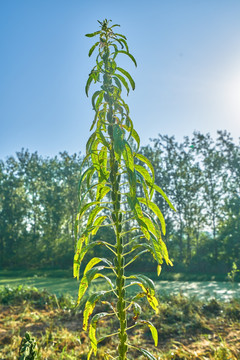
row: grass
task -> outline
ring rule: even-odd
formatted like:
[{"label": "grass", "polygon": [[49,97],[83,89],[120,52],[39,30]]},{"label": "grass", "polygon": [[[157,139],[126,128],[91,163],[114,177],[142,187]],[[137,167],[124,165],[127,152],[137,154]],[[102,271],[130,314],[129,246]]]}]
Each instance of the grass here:
[{"label": "grass", "polygon": [[[48,270],[38,270],[36,273],[32,272],[21,271],[16,273],[16,271],[0,271],[0,287],[8,284],[12,287],[23,284],[36,287],[39,289],[45,289],[51,293],[55,293],[58,297],[63,293],[69,293],[75,298],[77,297],[78,287],[78,283],[72,276],[71,271],[59,270],[50,271]],[[155,280],[157,291],[160,293],[164,292],[176,294],[180,292],[186,295],[191,296],[195,295],[196,296],[203,300],[213,296],[226,301],[234,296],[235,297],[240,297],[240,283],[205,281],[198,282],[194,281],[170,281],[162,280],[162,276],[160,282],[158,278]],[[101,284],[100,280],[99,284]]]},{"label": "grass", "polygon": [[[226,302],[221,302],[215,299],[204,302],[195,297],[189,298],[179,294],[177,295],[165,295],[160,297],[159,314],[154,316],[147,306],[143,301],[143,318],[152,321],[158,330],[159,336],[159,346],[155,349],[148,327],[137,327],[129,332],[131,344],[138,344],[154,353],[157,360],[182,359],[204,360],[209,359],[223,360],[231,359],[235,360],[240,358],[239,340],[240,336],[240,300],[233,300]],[[20,286],[13,288],[9,286],[0,289],[0,360],[11,360],[18,359],[18,352],[21,341],[27,330],[37,341],[37,360],[43,360],[67,359],[71,360],[79,359],[86,360],[89,344],[86,333],[82,331],[82,307],[75,309],[75,302],[68,294],[58,298],[44,290],[30,287]],[[113,351],[116,347],[116,338],[110,338],[101,345],[97,360],[107,359],[107,353]],[[103,320],[100,326],[106,333],[113,324]],[[129,355],[129,359],[142,359],[134,349]],[[133,324],[135,320],[128,318],[129,325]]]}]

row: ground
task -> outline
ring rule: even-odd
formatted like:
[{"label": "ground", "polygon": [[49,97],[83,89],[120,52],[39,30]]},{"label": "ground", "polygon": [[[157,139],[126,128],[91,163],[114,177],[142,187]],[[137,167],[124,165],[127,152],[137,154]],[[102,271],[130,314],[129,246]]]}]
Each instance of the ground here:
[{"label": "ground", "polygon": [[[135,346],[139,346],[151,352],[158,360],[179,359],[194,360],[217,359],[222,360],[233,359],[240,359],[240,300],[234,300],[228,303],[220,303],[212,298],[207,304],[195,299],[189,299],[179,295],[160,299],[159,314],[155,316],[143,302],[143,312],[145,319],[149,320],[156,326],[159,336],[159,345],[155,348],[148,327],[137,327],[129,331],[129,343]],[[28,296],[15,296],[2,297],[0,308],[0,360],[11,360],[18,359],[19,346],[26,330],[37,340],[38,352],[37,359],[55,360],[62,359],[86,359],[89,347],[89,341],[86,332],[82,331],[82,310],[76,310],[69,299],[61,301],[52,295],[42,294],[36,291]],[[101,360],[107,358],[106,354],[117,348],[117,337],[111,337],[100,343],[98,355],[94,358]],[[113,322],[107,322],[103,320],[99,325],[103,332],[109,332],[111,326],[118,325]],[[136,350],[131,349],[129,353],[129,359],[144,359]],[[134,319],[128,318],[129,325],[134,324]]]}]

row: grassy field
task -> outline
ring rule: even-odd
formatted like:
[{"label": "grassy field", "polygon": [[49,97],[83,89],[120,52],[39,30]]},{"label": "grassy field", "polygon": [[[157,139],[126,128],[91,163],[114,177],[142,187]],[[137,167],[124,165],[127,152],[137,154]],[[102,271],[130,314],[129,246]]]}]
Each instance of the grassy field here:
[{"label": "grassy field", "polygon": [[[208,360],[235,360],[240,359],[240,300],[233,300],[224,303],[213,299],[204,302],[195,298],[188,298],[182,295],[163,295],[159,297],[159,314],[155,316],[146,304],[142,303],[143,310],[142,319],[149,320],[154,324],[158,331],[159,337],[159,345],[155,349],[148,327],[138,327],[129,332],[129,339],[131,344],[139,345],[152,352],[157,360]],[[75,301],[67,295],[58,298],[45,291],[39,291],[38,289],[19,286],[17,288],[5,287],[0,288],[0,360],[17,360],[20,343],[22,338],[27,330],[36,339],[37,347],[37,360],[74,360],[79,359],[86,360],[89,347],[87,333],[82,331],[82,308],[74,308]],[[117,338],[112,337],[101,343],[97,357],[91,357],[98,360],[110,359],[107,354],[113,353],[117,345]],[[110,332],[110,328],[118,326],[116,322],[103,320],[99,328],[105,332]],[[129,359],[143,359],[135,349],[129,353]],[[132,324],[134,320],[128,316],[128,323]],[[103,310],[99,306],[98,311]]]},{"label": "grassy field", "polygon": [[[72,278],[71,273],[67,271],[39,272],[34,275],[34,272],[8,272],[0,271],[0,286],[10,285],[11,287],[17,286],[22,284],[30,286],[34,286],[40,289],[44,289],[59,296],[68,293],[74,297],[72,298],[77,298],[78,286],[78,282]],[[236,283],[212,281],[175,281],[155,280],[156,288],[159,294],[163,293],[176,295],[180,292],[187,296],[195,296],[202,300],[212,297],[221,300],[226,301],[234,297],[240,297],[240,283]],[[101,285],[101,280],[96,283]],[[93,285],[92,291],[94,291],[94,287]]]}]

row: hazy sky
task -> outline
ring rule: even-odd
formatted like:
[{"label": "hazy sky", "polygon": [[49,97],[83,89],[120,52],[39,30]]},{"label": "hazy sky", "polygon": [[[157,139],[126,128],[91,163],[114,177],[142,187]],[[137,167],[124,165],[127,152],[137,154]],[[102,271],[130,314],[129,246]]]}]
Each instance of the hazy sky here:
[{"label": "hazy sky", "polygon": [[215,137],[217,129],[230,131],[236,141],[240,133],[240,0],[151,0],[145,1],[137,0],[105,1],[93,0],[0,0],[0,159],[13,154],[23,147],[45,156],[52,156],[65,149],[70,153],[84,151],[94,113],[91,107],[91,99],[85,97],[84,88],[89,73],[94,64],[94,57],[88,59],[88,51],[94,40],[84,37],[86,33],[98,30],[97,20],[110,19],[122,26],[118,31],[127,36],[130,50],[139,64],[136,70],[131,62],[119,56],[118,65],[129,70],[136,83],[136,90],[130,93],[126,100],[130,107],[130,114],[143,145],[149,143],[149,138],[157,137],[158,133],[173,135],[180,141],[184,135],[191,135],[194,130],[209,132]]}]

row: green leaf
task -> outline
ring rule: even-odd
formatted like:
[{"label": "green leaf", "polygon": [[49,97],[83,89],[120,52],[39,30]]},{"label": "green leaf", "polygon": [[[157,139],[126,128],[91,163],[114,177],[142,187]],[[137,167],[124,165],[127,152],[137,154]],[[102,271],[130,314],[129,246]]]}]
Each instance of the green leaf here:
[{"label": "green leaf", "polygon": [[133,54],[132,56],[129,52],[123,50],[119,50],[118,53],[122,53],[128,55],[134,63],[137,68],[137,63],[134,57],[133,58]]},{"label": "green leaf", "polygon": [[120,25],[119,24],[115,24],[110,27],[112,30],[112,28],[118,26],[116,27],[120,27]]},{"label": "green leaf", "polygon": [[161,247],[159,241],[158,241],[153,237],[150,238],[153,248],[151,249],[153,249],[155,260],[159,263],[157,264],[161,264],[163,263],[163,259]]},{"label": "green leaf", "polygon": [[[153,223],[150,218],[142,216],[140,219],[141,223],[140,224],[142,228],[142,226],[148,231],[149,235],[149,236],[147,236],[148,241],[150,239],[150,233],[154,234],[152,235],[158,238],[158,234],[156,229]],[[145,234],[146,234],[145,230],[144,233]]]},{"label": "green leaf", "polygon": [[[126,36],[123,35],[118,33],[114,33],[114,35],[118,36],[126,40],[127,40]],[[116,25],[119,26],[121,25]],[[113,27],[113,26],[112,25],[112,27]]]},{"label": "green leaf", "polygon": [[[98,263],[102,261],[103,262],[110,267],[113,268],[113,264],[108,259],[104,258],[101,258],[95,257],[93,258],[89,261],[89,262],[87,266],[89,266],[90,266],[89,264],[91,263],[91,267],[92,267]],[[110,282],[110,285],[113,286],[112,282]],[[108,280],[110,278],[107,278],[107,282]],[[88,271],[91,268],[89,267]],[[86,272],[86,269],[85,270]],[[85,275],[85,272],[84,273]]]},{"label": "green leaf", "polygon": [[94,127],[98,118],[99,114],[98,110],[95,114],[95,116],[91,126],[90,130],[91,132]]},{"label": "green leaf", "polygon": [[135,255],[125,266],[126,267],[136,260],[138,257],[145,253],[149,251],[150,250],[146,249],[142,251]]},{"label": "green leaf", "polygon": [[94,169],[92,166],[90,167],[83,172],[80,178],[78,185],[78,191],[79,195],[81,193],[81,189],[83,182],[86,177],[90,172],[94,171]]},{"label": "green leaf", "polygon": [[135,140],[136,141],[138,146],[137,147],[136,153],[137,153],[140,147],[140,138],[138,134],[135,129],[132,129],[132,135],[131,133],[132,136]]},{"label": "green leaf", "polygon": [[92,71],[89,76],[85,87],[85,90],[87,97],[88,95],[89,88],[91,83],[94,79],[95,72],[93,71]]},{"label": "green leaf", "polygon": [[136,171],[137,171],[142,175],[146,182],[149,186],[153,187],[154,183],[153,184],[153,180],[152,178],[148,172],[143,166],[135,164],[135,167]]},{"label": "green leaf", "polygon": [[162,265],[158,264],[157,269],[157,275],[159,276],[161,272],[162,267],[160,266]]},{"label": "green leaf", "polygon": [[113,78],[116,84],[120,91],[122,91],[122,88],[121,83],[117,77],[115,75]]},{"label": "green leaf", "polygon": [[[120,44],[123,49],[125,45],[125,47],[127,52],[129,52],[129,49],[126,41],[125,38],[121,37],[121,39],[117,39],[116,37],[116,42],[117,40]],[[121,36],[120,33],[119,36]],[[122,44],[123,42],[124,46]]]},{"label": "green leaf", "polygon": [[108,313],[104,312],[100,313],[99,313],[95,315],[94,315],[91,321],[89,329],[89,337],[91,342],[91,346],[93,350],[95,356],[97,353],[97,342],[98,344],[96,337],[96,330],[97,322],[99,319],[108,315]]},{"label": "green leaf", "polygon": [[99,291],[99,292],[92,294],[88,299],[85,305],[85,308],[83,314],[83,330],[87,330],[89,317],[90,317],[94,309],[97,302],[106,292],[107,291]]},{"label": "green leaf", "polygon": [[157,347],[158,343],[158,334],[157,330],[153,324],[150,321],[140,320],[136,323],[145,324],[149,327],[149,328],[151,332],[152,336],[152,337],[154,341],[155,346]]},{"label": "green leaf", "polygon": [[132,211],[136,212],[136,216],[142,216],[142,211],[136,196],[131,196],[130,194],[126,194],[128,203],[129,206]]},{"label": "green leaf", "polygon": [[[102,183],[103,187],[108,179],[109,172],[108,169],[108,146],[102,146],[102,147],[98,155],[98,159],[100,167],[101,172],[99,173],[101,174],[103,179],[99,179],[99,181]],[[107,140],[106,143],[108,143]],[[104,136],[103,133],[102,135]],[[105,181],[102,180],[104,179]]]},{"label": "green leaf", "polygon": [[118,124],[114,124],[113,127],[114,148],[115,152],[119,155],[123,152],[125,145],[124,138],[124,134],[119,125]]},{"label": "green leaf", "polygon": [[157,360],[150,352],[142,348],[141,348],[139,349],[138,349],[142,354],[146,356],[147,359],[152,360]]},{"label": "green leaf", "polygon": [[98,46],[99,42],[96,42],[91,48],[89,51],[88,57],[89,56],[90,57],[97,46]]},{"label": "green leaf", "polygon": [[122,83],[126,89],[127,91],[127,96],[129,93],[129,87],[127,82],[124,77],[119,74],[115,74],[115,75]]},{"label": "green leaf", "polygon": [[96,219],[93,225],[94,228],[92,232],[92,235],[95,235],[97,232],[99,228],[102,223],[107,217],[106,214],[105,216],[101,216]]},{"label": "green leaf", "polygon": [[124,46],[121,40],[123,39],[119,39],[115,38],[115,39],[120,45],[123,50]]},{"label": "green leaf", "polygon": [[95,92],[94,93],[92,97],[92,105],[94,110],[96,110],[95,101],[97,97],[102,91],[99,90]]},{"label": "green leaf", "polygon": [[97,352],[97,347],[96,330],[96,324],[94,324],[94,327],[91,323],[90,325],[89,330],[89,336],[91,343],[91,347],[95,356],[96,356]]},{"label": "green leaf", "polygon": [[123,142],[125,143],[125,147],[123,151],[123,157],[126,165],[133,173],[134,171],[134,159],[131,148],[127,142],[128,141]]},{"label": "green leaf", "polygon": [[109,49],[111,45],[113,48],[114,46],[114,53],[111,53],[110,56],[110,58],[113,54],[112,60],[116,60],[115,59],[118,53],[118,48],[116,44],[112,42],[109,43]]},{"label": "green leaf", "polygon": [[94,207],[88,216],[88,218],[87,227],[88,227],[92,226],[93,222],[94,221],[96,217],[99,212],[106,209],[106,207],[102,206],[98,206]]},{"label": "green leaf", "polygon": [[139,281],[139,283],[137,282],[136,284],[140,286],[144,292],[146,296],[150,306],[155,310],[156,314],[160,313],[159,312],[158,306],[158,302],[155,296],[155,286],[152,280],[148,278],[148,277],[141,274],[137,274],[139,275],[134,275],[127,277],[130,279],[135,279]]},{"label": "green leaf", "polygon": [[88,353],[87,358],[87,360],[90,360],[91,356],[93,352],[93,349],[91,348]]},{"label": "green leaf", "polygon": [[110,187],[106,186],[103,185],[103,186],[97,188],[97,192],[96,197],[97,201],[99,201],[103,199],[110,190]]},{"label": "green leaf", "polygon": [[86,291],[91,281],[102,275],[97,272],[104,269],[104,266],[99,266],[97,267],[91,268],[91,269],[87,271],[81,280],[79,287],[77,304],[79,304],[79,303]]},{"label": "green leaf", "polygon": [[97,277],[103,277],[101,278],[105,279],[112,289],[113,289],[114,285],[109,277],[100,273],[101,274],[97,274],[100,275]]},{"label": "green leaf", "polygon": [[81,255],[82,246],[84,242],[85,238],[85,235],[78,240],[77,245],[75,251],[74,260],[73,271],[73,275],[74,279],[76,277],[78,281],[79,280],[80,262],[79,260]]},{"label": "green leaf", "polygon": [[100,167],[99,163],[98,152],[99,152],[98,148],[99,142],[100,144],[99,135],[97,133],[98,128],[95,132],[96,133],[96,137],[92,143],[91,146],[91,157],[92,163],[94,167],[98,172]]},{"label": "green leaf", "polygon": [[[77,277],[78,281],[79,279],[79,275],[80,265],[84,257],[87,253],[90,250],[94,247],[98,245],[102,245],[105,246],[109,245],[108,243],[100,241],[96,241],[86,245],[84,247],[82,246],[85,241],[85,235],[78,240],[78,241],[75,252],[74,259],[74,277]],[[97,233],[98,229],[101,224],[107,217],[108,216],[102,216],[98,218],[97,218],[94,224],[92,234],[94,235]],[[107,280],[109,283],[108,279],[105,280]]]},{"label": "green leaf", "polygon": [[109,314],[106,312],[100,312],[102,313],[98,313],[94,315],[91,321],[92,324],[98,323],[96,322],[103,317],[107,316]]},{"label": "green leaf", "polygon": [[104,95],[104,91],[101,91],[97,99],[95,106],[95,110],[98,110],[100,105],[101,105]]},{"label": "green leaf", "polygon": [[92,201],[94,202],[90,202],[84,205],[80,210],[78,216],[77,214],[77,219],[80,220],[83,215],[91,206],[97,205],[100,203],[97,201]]},{"label": "green leaf", "polygon": [[176,210],[170,201],[167,196],[164,192],[158,185],[154,184],[153,186],[154,190],[155,190],[162,195],[162,196],[168,204],[172,210],[176,211]]},{"label": "green leaf", "polygon": [[148,166],[151,171],[153,179],[153,183],[154,181],[154,169],[151,163],[144,155],[140,154],[136,154],[135,156],[141,161],[143,162]]},{"label": "green leaf", "polygon": [[116,69],[125,75],[128,79],[131,85],[133,90],[135,89],[135,83],[130,74],[125,70],[119,67],[116,68]]},{"label": "green leaf", "polygon": [[166,245],[163,241],[164,240],[160,239],[160,245],[163,256],[164,259],[167,265],[169,265],[173,266],[173,265],[170,259],[169,260],[168,251]]},{"label": "green leaf", "polygon": [[93,37],[99,34],[100,34],[101,31],[97,31],[97,32],[86,34],[84,35],[87,37]]},{"label": "green leaf", "polygon": [[96,132],[94,132],[89,138],[86,145],[86,154],[89,154],[90,153],[92,149],[91,149],[96,137]]},{"label": "green leaf", "polygon": [[84,273],[84,275],[98,263],[102,261],[100,258],[95,257],[90,260],[85,268]]},{"label": "green leaf", "polygon": [[167,234],[166,233],[166,228],[165,221],[163,215],[160,210],[158,206],[154,203],[143,198],[138,198],[139,202],[143,203],[145,205],[155,213],[155,214],[158,218],[161,224],[163,235]]},{"label": "green leaf", "polygon": [[135,316],[139,316],[140,315],[142,311],[141,307],[138,303],[134,302],[133,302],[132,306],[133,304],[133,312]]}]

